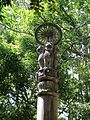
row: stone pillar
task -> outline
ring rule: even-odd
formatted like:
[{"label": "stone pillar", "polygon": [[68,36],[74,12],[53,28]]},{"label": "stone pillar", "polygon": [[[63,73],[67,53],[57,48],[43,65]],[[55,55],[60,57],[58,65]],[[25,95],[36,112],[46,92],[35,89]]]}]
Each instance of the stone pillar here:
[{"label": "stone pillar", "polygon": [[38,72],[37,75],[37,79],[38,83],[37,85],[38,89],[38,93],[37,106],[37,120],[57,120],[57,105],[58,101],[57,86],[57,81],[55,75],[55,71],[50,68],[44,68]]},{"label": "stone pillar", "polygon": [[37,50],[39,53],[38,61],[39,67],[40,67],[38,72],[37,73],[37,85],[38,89],[37,110],[37,120],[57,120],[57,102],[58,97],[57,90],[57,84],[58,82],[56,78],[57,78],[56,71],[56,57],[57,51],[55,46],[56,46],[61,39],[62,37],[62,32],[60,26],[56,25],[58,24],[48,23],[46,22],[37,27],[36,31],[35,32],[35,36],[36,40],[40,45]]}]

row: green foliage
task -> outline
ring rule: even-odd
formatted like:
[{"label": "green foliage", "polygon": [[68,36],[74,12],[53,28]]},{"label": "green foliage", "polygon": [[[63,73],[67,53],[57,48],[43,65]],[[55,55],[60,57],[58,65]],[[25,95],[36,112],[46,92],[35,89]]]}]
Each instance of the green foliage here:
[{"label": "green foliage", "polygon": [[37,55],[36,49],[38,45],[35,40],[34,33],[37,26],[44,22],[50,22],[57,23],[62,29],[63,33],[63,37],[61,41],[58,46],[58,57],[57,73],[59,82],[58,85],[58,92],[60,95],[58,101],[59,102],[58,107],[58,119],[65,119],[60,117],[60,115],[66,113],[69,120],[76,119],[84,120],[88,120],[90,115],[90,22],[89,18],[90,8],[89,1],[79,0],[81,1],[73,0],[75,1],[57,0],[50,0],[38,1],[34,0],[30,2],[27,0],[29,6],[28,10],[26,4],[22,1],[12,2],[12,7],[8,6],[2,8],[0,12],[1,17],[0,26],[0,120],[36,120],[36,96],[37,90],[35,78],[35,74],[38,69],[37,60]]},{"label": "green foliage", "polygon": [[8,1],[4,0],[1,0],[0,2],[0,6],[12,5],[11,4],[11,0],[6,0]]}]

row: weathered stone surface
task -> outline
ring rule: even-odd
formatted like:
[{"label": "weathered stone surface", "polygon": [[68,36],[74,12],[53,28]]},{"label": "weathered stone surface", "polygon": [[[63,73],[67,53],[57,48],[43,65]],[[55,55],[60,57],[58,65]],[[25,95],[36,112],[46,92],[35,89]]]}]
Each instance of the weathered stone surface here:
[{"label": "weathered stone surface", "polygon": [[44,45],[46,46],[40,45],[37,49],[37,50],[39,53],[38,61],[40,69],[45,68],[43,67],[48,67],[49,69],[49,67],[53,68],[54,64],[54,57],[55,55],[53,51],[54,51],[53,48],[54,50],[53,44],[49,42],[48,42]]},{"label": "weathered stone surface", "polygon": [[56,92],[57,90],[57,84],[54,82],[50,80],[51,81],[43,81],[39,82],[37,86],[38,88],[39,93],[40,92],[45,91],[49,92],[47,91],[52,92]]},{"label": "weathered stone surface", "polygon": [[46,67],[42,69],[41,69],[36,73],[37,81],[41,81],[41,78],[43,80],[48,79],[46,80],[56,79],[57,75],[56,77],[56,73],[55,70],[51,68],[46,68]]},{"label": "weathered stone surface", "polygon": [[38,96],[37,105],[37,120],[57,120],[57,100],[58,96],[57,93],[52,93],[46,92],[48,93],[44,92],[42,94]]}]

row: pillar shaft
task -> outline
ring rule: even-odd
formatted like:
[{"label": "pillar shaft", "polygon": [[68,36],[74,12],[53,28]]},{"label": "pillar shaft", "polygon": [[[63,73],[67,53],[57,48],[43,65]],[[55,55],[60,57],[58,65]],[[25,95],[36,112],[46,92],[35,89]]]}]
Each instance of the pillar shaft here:
[{"label": "pillar shaft", "polygon": [[[57,98],[58,100],[57,87],[57,82],[54,72],[55,74],[55,71],[49,68],[44,68],[44,69],[38,72],[38,79],[37,77],[38,82],[37,86],[38,88],[38,92],[37,107],[37,120],[57,120],[57,105],[58,101]],[[53,76],[50,76],[51,75]]]},{"label": "pillar shaft", "polygon": [[39,95],[38,94],[37,107],[37,120],[57,120],[57,100],[58,96],[57,93],[52,93],[46,92],[48,93],[45,92],[43,93]]}]

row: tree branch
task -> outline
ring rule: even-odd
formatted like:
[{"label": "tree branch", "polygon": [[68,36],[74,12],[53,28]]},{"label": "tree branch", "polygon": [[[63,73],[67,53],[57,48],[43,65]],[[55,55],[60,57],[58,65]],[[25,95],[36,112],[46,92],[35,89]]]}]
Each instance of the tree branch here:
[{"label": "tree branch", "polygon": [[19,31],[11,28],[7,25],[3,23],[0,23],[0,25],[1,25],[12,31],[17,32],[23,34],[27,34],[33,36],[34,36],[32,33],[23,31]]},{"label": "tree branch", "polygon": [[76,26],[74,21],[73,20],[69,14],[68,16],[68,14],[62,6],[61,8],[66,15],[69,19],[65,19],[70,23],[71,23],[71,24],[75,29],[75,25]]},{"label": "tree branch", "polygon": [[85,54],[79,51],[78,51],[74,48],[75,49],[69,48],[67,50],[73,53],[74,53],[79,56],[90,58],[90,55],[89,54]]},{"label": "tree branch", "polygon": [[79,51],[74,47],[72,46],[76,43],[72,43],[69,47],[65,48],[64,52],[65,51],[68,51],[76,54],[77,56],[89,58],[90,60],[90,55],[89,54],[85,54]]}]

